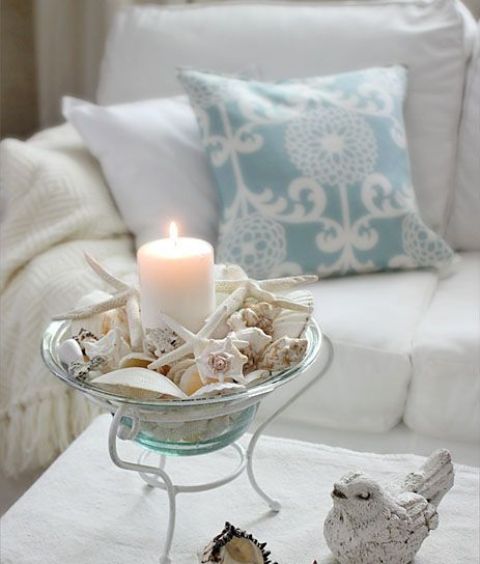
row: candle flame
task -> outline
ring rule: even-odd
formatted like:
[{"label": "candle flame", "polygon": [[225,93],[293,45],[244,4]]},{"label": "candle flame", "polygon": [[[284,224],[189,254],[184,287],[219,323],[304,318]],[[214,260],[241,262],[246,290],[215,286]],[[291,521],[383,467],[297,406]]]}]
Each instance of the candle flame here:
[{"label": "candle flame", "polygon": [[175,222],[171,222],[170,224],[169,231],[170,239],[175,246],[177,245],[178,237],[178,230],[177,226]]}]

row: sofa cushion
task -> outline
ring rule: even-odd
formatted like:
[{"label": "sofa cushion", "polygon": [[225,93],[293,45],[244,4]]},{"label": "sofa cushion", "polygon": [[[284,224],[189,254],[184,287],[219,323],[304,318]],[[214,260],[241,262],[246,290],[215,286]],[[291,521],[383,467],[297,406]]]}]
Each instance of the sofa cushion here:
[{"label": "sofa cushion", "polygon": [[264,80],[307,77],[400,63],[409,68],[409,84],[406,108],[406,125],[412,159],[412,174],[421,212],[430,227],[437,228],[442,225],[454,173],[456,138],[463,91],[466,58],[470,48],[464,41],[465,18],[455,1],[439,0],[376,1],[364,0],[359,2],[337,3],[246,3],[161,7],[150,6],[134,7],[120,14],[108,40],[100,78],[98,101],[102,104],[112,104],[159,96],[168,96],[182,92],[174,74],[177,66],[204,68],[217,72],[235,72],[254,62],[259,66]]},{"label": "sofa cushion", "polygon": [[100,162],[112,194],[127,225],[136,238],[137,247],[145,242],[165,236],[168,223],[173,219],[179,224],[182,234],[205,239],[215,245],[218,225],[217,196],[213,181],[201,143],[196,120],[187,98],[179,97],[155,99],[104,107],[69,97],[63,98],[63,113],[80,134],[91,152]]},{"label": "sofa cushion", "polygon": [[463,250],[480,250],[480,109],[480,22],[477,27],[477,34],[476,51],[470,63],[462,113],[462,118],[459,135],[459,143],[458,162],[454,197],[452,203],[452,213],[448,227],[447,236],[449,241],[455,248]]},{"label": "sofa cushion", "polygon": [[480,253],[464,253],[454,276],[439,281],[434,297],[416,332],[413,342],[413,376],[405,412],[405,421],[413,430],[430,435],[465,440],[479,440],[480,433]]},{"label": "sofa cushion", "polygon": [[[324,332],[332,339],[334,347],[334,358],[332,366],[320,382],[289,409],[287,416],[297,420],[334,428],[385,431],[391,429],[402,419],[411,373],[410,349],[412,339],[418,324],[430,301],[436,285],[436,275],[426,271],[387,273],[347,277],[333,280],[323,280],[311,287],[315,300],[315,318]],[[321,358],[311,370],[311,375],[325,360]],[[294,385],[302,386],[303,378],[299,378]]]}]

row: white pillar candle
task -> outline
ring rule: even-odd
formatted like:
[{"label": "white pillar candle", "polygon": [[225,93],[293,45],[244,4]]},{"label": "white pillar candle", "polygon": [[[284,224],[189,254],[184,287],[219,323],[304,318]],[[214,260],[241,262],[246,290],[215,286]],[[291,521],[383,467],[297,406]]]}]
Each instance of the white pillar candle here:
[{"label": "white pillar candle", "polygon": [[215,306],[214,257],[212,245],[203,240],[177,236],[176,224],[172,223],[170,227],[170,238],[161,239],[144,244],[137,252],[137,260],[140,282],[142,323],[145,329],[163,327],[161,320],[161,313],[165,313],[190,330],[197,332],[203,325],[207,317],[213,312]]}]

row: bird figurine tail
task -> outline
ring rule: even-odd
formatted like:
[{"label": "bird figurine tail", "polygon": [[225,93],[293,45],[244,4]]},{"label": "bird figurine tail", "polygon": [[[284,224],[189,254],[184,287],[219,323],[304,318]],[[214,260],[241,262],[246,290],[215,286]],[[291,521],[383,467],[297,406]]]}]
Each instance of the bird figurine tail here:
[{"label": "bird figurine tail", "polygon": [[454,470],[451,458],[451,453],[447,450],[444,449],[433,452],[420,469],[407,475],[403,483],[402,490],[416,493],[423,496],[433,505],[437,508],[445,494],[450,490],[454,482]]}]

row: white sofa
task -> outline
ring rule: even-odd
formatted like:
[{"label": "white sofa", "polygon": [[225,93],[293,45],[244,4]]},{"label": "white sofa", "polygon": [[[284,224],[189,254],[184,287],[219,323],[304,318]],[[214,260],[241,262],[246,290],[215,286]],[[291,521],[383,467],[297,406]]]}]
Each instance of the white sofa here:
[{"label": "white sofa", "polygon": [[[413,432],[462,441],[478,441],[480,425],[479,322],[480,300],[480,112],[480,65],[478,58],[479,30],[473,19],[456,0],[359,1],[310,4],[227,4],[165,7],[146,6],[129,9],[119,17],[108,39],[99,85],[98,103],[107,104],[180,93],[174,74],[176,65],[188,65],[220,71],[236,71],[254,63],[265,80],[323,74],[381,64],[402,63],[409,68],[409,89],[405,111],[415,189],[423,218],[457,249],[460,257],[452,273],[442,276],[432,271],[395,272],[322,280],[313,287],[318,322],[335,343],[334,365],[318,386],[292,408],[286,417],[321,427],[387,432],[403,420]],[[42,132],[25,143],[9,139],[2,143],[2,185],[10,196],[3,227],[2,302],[2,343],[0,460],[9,473],[47,463],[86,423],[95,411],[55,381],[42,365],[37,348],[42,332],[51,315],[70,306],[96,282],[83,267],[81,251],[88,249],[120,274],[134,269],[134,246],[109,195],[99,167],[69,125]]]}]

